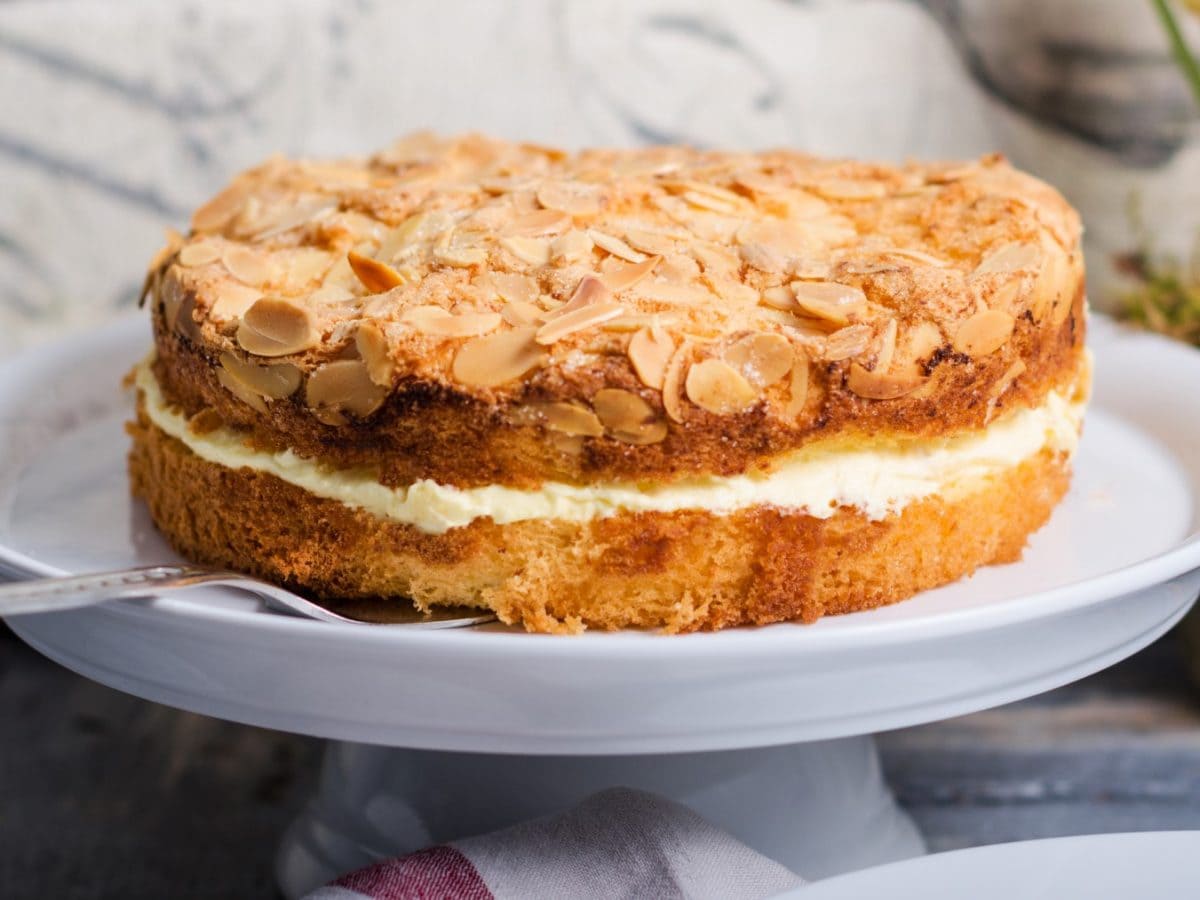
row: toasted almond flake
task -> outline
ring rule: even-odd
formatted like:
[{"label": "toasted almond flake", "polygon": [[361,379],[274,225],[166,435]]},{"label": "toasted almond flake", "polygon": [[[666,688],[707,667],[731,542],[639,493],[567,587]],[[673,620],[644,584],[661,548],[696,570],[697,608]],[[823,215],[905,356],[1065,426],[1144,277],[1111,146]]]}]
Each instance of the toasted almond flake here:
[{"label": "toasted almond flake", "polygon": [[641,427],[655,422],[658,416],[648,402],[633,392],[621,389],[606,388],[599,391],[592,397],[592,404],[599,420],[605,428],[615,432],[637,432]]},{"label": "toasted almond flake", "polygon": [[220,355],[219,361],[221,366],[231,377],[239,382],[247,389],[269,399],[282,399],[291,395],[299,388],[302,378],[300,371],[297,367],[288,363],[281,363],[262,365],[241,359],[228,351]]},{"label": "toasted almond flake", "polygon": [[829,178],[811,185],[810,189],[825,199],[854,201],[880,198],[886,195],[887,191],[886,185],[881,182],[842,178]]},{"label": "toasted almond flake", "polygon": [[255,303],[263,296],[261,291],[238,282],[226,280],[212,285],[213,296],[211,310],[211,317],[220,321],[229,321],[238,319]]},{"label": "toasted almond flake", "polygon": [[536,408],[544,418],[547,427],[567,435],[594,437],[603,435],[604,428],[597,414],[582,405],[565,402],[554,402],[540,405]]},{"label": "toasted almond flake", "polygon": [[[303,247],[287,254],[282,265],[283,284],[290,290],[295,291],[305,290],[315,281],[320,281],[333,263],[333,255],[316,248]],[[280,273],[276,272],[274,277],[278,278]]]},{"label": "toasted almond flake", "polygon": [[448,309],[432,304],[424,304],[405,308],[400,315],[400,321],[413,324],[419,331],[424,323],[434,319],[449,318],[452,314]]},{"label": "toasted almond flake", "polygon": [[631,338],[627,354],[636,373],[644,385],[657,390],[662,390],[668,365],[675,352],[675,344],[671,337],[658,327],[640,329]]},{"label": "toasted almond flake", "polygon": [[249,233],[257,241],[266,240],[300,227],[322,220],[338,209],[338,203],[335,199],[323,197],[310,197],[294,204],[273,209],[269,214],[258,219]]},{"label": "toasted almond flake", "polygon": [[733,179],[735,183],[756,194],[768,195],[777,193],[784,189],[784,183],[779,179],[761,171],[751,170],[745,170],[734,174]]},{"label": "toasted almond flake", "polygon": [[894,399],[912,392],[922,384],[922,379],[902,374],[892,374],[880,371],[871,371],[856,362],[851,364],[847,377],[847,387],[854,393],[864,398],[880,400]]},{"label": "toasted almond flake", "polygon": [[627,243],[635,249],[656,256],[664,256],[675,252],[677,246],[676,241],[668,236],[644,230],[633,228],[627,228],[624,233],[624,237]]},{"label": "toasted almond flake", "polygon": [[872,371],[883,373],[889,369],[893,360],[897,341],[898,325],[897,320],[893,318],[886,321],[879,339],[879,346],[874,364],[871,368]]},{"label": "toasted almond flake", "polygon": [[775,309],[787,311],[792,311],[796,309],[796,301],[794,292],[787,286],[780,285],[768,288],[762,292],[760,298],[762,303]]},{"label": "toasted almond flake", "polygon": [[221,259],[221,249],[215,242],[204,241],[185,245],[178,253],[177,260],[183,267],[197,267],[209,264]]},{"label": "toasted almond flake", "polygon": [[354,274],[366,289],[371,293],[383,293],[404,283],[403,279],[393,267],[386,263],[364,255],[352,250],[347,255],[346,260]]},{"label": "toasted almond flake", "polygon": [[476,387],[495,387],[519,378],[543,363],[546,358],[545,352],[534,340],[536,329],[531,326],[498,332],[472,340],[461,347],[455,357],[452,367],[453,378],[466,385]]},{"label": "toasted almond flake", "polygon": [[621,304],[609,301],[600,301],[561,315],[557,315],[538,329],[536,339],[539,344],[549,345],[571,334],[594,327],[623,314],[624,308]]},{"label": "toasted almond flake", "polygon": [[595,245],[612,255],[632,263],[643,263],[647,257],[635,250],[622,240],[614,236],[595,229],[589,229],[587,233]]},{"label": "toasted almond flake", "polygon": [[852,317],[865,313],[867,306],[867,298],[861,289],[854,286],[834,282],[794,281],[790,285],[797,305],[806,313],[839,325],[847,325]]},{"label": "toasted almond flake", "polygon": [[502,322],[502,317],[499,313],[487,312],[478,312],[439,316],[425,317],[414,322],[419,331],[425,334],[444,337],[472,337],[490,333],[496,330]]},{"label": "toasted almond flake", "polygon": [[886,251],[884,255],[898,257],[922,263],[936,267],[945,267],[949,265],[949,261],[935,256],[920,250],[909,248],[893,248]]},{"label": "toasted almond flake", "polygon": [[717,277],[706,273],[700,280],[713,292],[732,306],[750,307],[757,303],[760,296],[757,290],[750,286],[735,280]]},{"label": "toasted almond flake", "polygon": [[249,352],[259,356],[274,357],[298,353],[314,345],[320,336],[311,313],[307,308],[290,299],[277,297],[262,297],[247,309],[239,326],[236,337],[238,344]]},{"label": "toasted almond flake", "polygon": [[355,300],[354,295],[348,290],[343,287],[332,284],[326,284],[306,296],[306,302],[311,305],[334,306],[344,304]]},{"label": "toasted almond flake", "polygon": [[827,337],[823,356],[827,361],[837,361],[860,355],[868,348],[872,333],[871,327],[862,324],[844,327],[834,332]]},{"label": "toasted almond flake", "polygon": [[488,256],[486,248],[472,244],[461,244],[451,240],[434,248],[432,258],[436,261],[445,265],[453,267],[468,268],[483,265],[487,260]]},{"label": "toasted almond flake", "polygon": [[606,200],[602,187],[575,181],[544,181],[537,187],[536,194],[538,202],[547,209],[560,211],[571,216],[588,217],[599,214],[605,208]]},{"label": "toasted almond flake", "polygon": [[685,337],[668,364],[663,378],[662,395],[664,409],[670,419],[681,424],[684,419],[682,400],[682,393],[685,369],[691,357],[692,342]]},{"label": "toasted almond flake", "polygon": [[536,324],[542,321],[544,314],[543,310],[535,304],[522,301],[514,300],[506,304],[502,309],[500,314],[503,321],[514,326],[523,326]]},{"label": "toasted almond flake", "polygon": [[688,372],[685,384],[686,394],[692,402],[708,412],[724,415],[744,410],[755,402],[759,394],[745,377],[727,363],[717,359],[706,359],[692,366]]},{"label": "toasted almond flake", "polygon": [[712,303],[713,294],[702,285],[687,283],[673,283],[657,280],[646,279],[637,284],[633,291],[635,296],[660,303],[674,305],[706,306]]},{"label": "toasted almond flake", "polygon": [[217,368],[216,375],[218,382],[235,397],[262,414],[267,414],[268,410],[264,398],[232,376],[226,368]]},{"label": "toasted almond flake", "polygon": [[601,277],[607,288],[615,294],[630,289],[652,273],[662,258],[655,256],[645,258],[641,262],[630,265],[613,266],[605,271]]},{"label": "toasted almond flake", "polygon": [[501,239],[499,243],[503,248],[523,262],[536,266],[546,265],[550,260],[551,251],[549,241],[538,238],[512,236]]},{"label": "toasted almond flake", "polygon": [[366,363],[358,358],[329,362],[319,367],[310,375],[306,386],[305,400],[310,409],[331,411],[338,414],[348,412],[359,417],[366,417],[379,408],[388,394],[386,388],[374,382],[370,377]]},{"label": "toasted almond flake", "polygon": [[791,313],[774,309],[760,309],[757,314],[761,318],[784,326],[796,337],[824,340],[829,332],[828,323],[823,320],[795,315]]},{"label": "toasted almond flake", "polygon": [[221,256],[222,263],[229,272],[240,281],[250,286],[261,287],[273,281],[277,275],[277,268],[268,256],[257,250],[238,244],[233,244],[226,247]]},{"label": "toasted almond flake", "polygon": [[1014,242],[1002,246],[985,257],[972,273],[972,277],[993,273],[1003,273],[1037,268],[1041,261],[1041,252],[1037,244]]},{"label": "toasted almond flake", "polygon": [[753,268],[766,273],[782,273],[786,271],[788,266],[788,260],[786,256],[777,250],[765,244],[755,243],[744,243],[739,246],[739,254],[746,263]]},{"label": "toasted almond flake", "polygon": [[1015,320],[1009,313],[998,310],[988,309],[975,314],[964,321],[959,327],[954,336],[952,345],[955,350],[973,357],[984,356],[994,352],[1004,345],[1011,336],[1015,325]]},{"label": "toasted almond flake", "polygon": [[364,363],[370,380],[379,386],[390,387],[394,370],[394,364],[390,351],[386,335],[375,321],[366,321],[358,325],[355,334],[355,341],[357,352]]},{"label": "toasted almond flake", "polygon": [[760,389],[767,387],[778,381],[791,370],[795,356],[791,342],[781,334],[760,333],[745,336],[728,347],[722,355],[724,360],[740,373],[751,385]]},{"label": "toasted almond flake", "polygon": [[572,229],[554,240],[551,245],[551,258],[557,262],[571,263],[580,261],[590,256],[593,248],[593,243],[590,237],[584,231],[577,229]]},{"label": "toasted almond flake", "polygon": [[233,218],[241,212],[247,200],[249,185],[244,182],[235,182],[204,204],[193,213],[191,225],[194,232],[214,232],[222,230]]},{"label": "toasted almond flake", "polygon": [[803,411],[807,398],[809,386],[809,361],[806,353],[802,349],[797,349],[790,375],[789,384],[789,398],[784,410],[785,414],[789,418],[794,419]]},{"label": "toasted almond flake", "polygon": [[1009,389],[1017,378],[1026,371],[1027,365],[1021,358],[1013,361],[993,386],[990,393],[993,404]]},{"label": "toasted almond flake", "polygon": [[579,282],[571,296],[566,303],[545,315],[546,320],[550,320],[576,311],[597,303],[611,301],[612,297],[611,293],[603,281],[594,275],[585,275]]},{"label": "toasted almond flake", "polygon": [[700,191],[688,190],[681,195],[685,202],[698,209],[724,214],[735,214],[743,208],[742,202],[732,202]]},{"label": "toasted almond flake", "polygon": [[537,300],[540,292],[536,280],[526,275],[515,273],[492,273],[490,277],[497,293],[504,301],[511,302],[532,303]]},{"label": "toasted almond flake", "polygon": [[554,209],[542,209],[520,215],[513,219],[505,230],[509,235],[526,236],[540,236],[560,234],[570,228],[572,224],[572,217],[561,211]]},{"label": "toasted almond flake", "polygon": [[946,342],[938,326],[930,321],[916,323],[906,327],[897,343],[897,352],[893,359],[893,364],[898,371],[910,374],[924,374],[924,367],[935,351]]}]

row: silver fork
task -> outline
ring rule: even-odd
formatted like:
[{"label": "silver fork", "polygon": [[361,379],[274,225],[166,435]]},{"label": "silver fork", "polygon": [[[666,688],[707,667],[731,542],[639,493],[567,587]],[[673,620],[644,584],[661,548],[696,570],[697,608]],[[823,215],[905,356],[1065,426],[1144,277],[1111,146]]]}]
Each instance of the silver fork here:
[{"label": "silver fork", "polygon": [[187,564],[181,565],[168,564],[89,574],[44,578],[0,584],[0,617],[74,609],[118,599],[148,599],[168,592],[204,585],[222,585],[249,592],[259,597],[268,608],[295,614],[320,621],[406,628],[440,629],[472,626],[494,621],[495,615],[459,609],[437,610],[428,615],[413,610],[400,621],[377,622],[338,614],[276,585],[240,573]]}]

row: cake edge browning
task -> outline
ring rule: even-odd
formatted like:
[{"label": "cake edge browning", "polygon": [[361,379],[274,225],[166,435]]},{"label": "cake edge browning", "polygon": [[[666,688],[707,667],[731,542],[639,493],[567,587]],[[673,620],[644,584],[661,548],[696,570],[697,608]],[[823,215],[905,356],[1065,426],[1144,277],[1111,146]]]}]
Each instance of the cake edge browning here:
[{"label": "cake edge browning", "polygon": [[757,507],[723,515],[696,509],[666,513],[624,513],[585,522],[534,520],[498,526],[487,518],[436,536],[317,496],[270,475],[208,463],[142,416],[128,426],[133,442],[128,465],[134,493],[146,501],[152,518],[178,552],[199,562],[242,570],[329,602],[348,599],[412,600],[420,607],[466,605],[493,609],[502,621],[539,633],[571,633],[585,629],[657,628],[676,633],[788,621],[814,622],[822,616],[880,607],[968,575],[982,565],[1019,560],[1029,536],[1045,523],[1069,486],[1070,462],[1066,454],[1048,450],[991,477],[966,496],[926,498],[879,522],[845,508],[826,520],[781,508]]}]

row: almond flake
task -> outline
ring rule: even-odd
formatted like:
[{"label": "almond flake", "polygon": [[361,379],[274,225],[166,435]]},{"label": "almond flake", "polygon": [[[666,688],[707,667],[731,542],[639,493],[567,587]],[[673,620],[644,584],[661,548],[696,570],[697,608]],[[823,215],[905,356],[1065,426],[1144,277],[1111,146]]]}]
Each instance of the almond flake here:
[{"label": "almond flake", "polygon": [[539,266],[548,264],[550,260],[550,243],[544,239],[514,236],[501,238],[499,243],[505,249],[520,260],[530,265]]},{"label": "almond flake", "polygon": [[827,199],[852,201],[881,198],[886,195],[887,191],[886,185],[881,182],[844,178],[832,178],[815,183],[809,187],[819,195]]},{"label": "almond flake", "polygon": [[539,328],[536,334],[537,344],[549,345],[573,333],[591,328],[623,314],[624,308],[620,303],[600,301],[596,302],[555,317]]},{"label": "almond flake", "polygon": [[535,304],[518,300],[514,300],[507,303],[502,309],[500,314],[503,321],[514,326],[533,325],[543,320],[544,314],[543,310]]},{"label": "almond flake", "polygon": [[507,234],[521,236],[540,236],[558,234],[570,228],[572,224],[572,220],[570,216],[556,209],[542,209],[521,215],[514,219],[509,226],[505,229]]},{"label": "almond flake", "polygon": [[599,421],[618,439],[631,444],[648,444],[663,440],[667,433],[666,424],[660,420],[652,407],[643,398],[632,392],[620,389],[602,389],[593,396],[592,403]]},{"label": "almond flake", "polygon": [[360,324],[355,333],[356,348],[366,367],[369,378],[375,384],[390,388],[394,366],[385,334],[376,322],[368,321]]},{"label": "almond flake", "polygon": [[984,258],[972,273],[972,277],[993,273],[1003,273],[1037,268],[1041,261],[1041,252],[1037,244],[1014,242],[1005,245],[994,251]]},{"label": "almond flake", "polygon": [[689,399],[698,406],[714,414],[724,415],[741,411],[753,404],[759,394],[744,376],[727,363],[716,359],[707,359],[692,366],[688,371],[685,387]]},{"label": "almond flake", "polygon": [[789,384],[789,398],[784,410],[785,414],[788,418],[794,419],[804,410],[809,387],[809,360],[803,350],[797,350],[794,362],[791,370]]},{"label": "almond flake", "polygon": [[217,368],[216,375],[218,382],[227,390],[237,398],[262,414],[268,414],[268,409],[264,400],[259,394],[250,389],[239,380],[233,377],[226,368]]},{"label": "almond flake", "polygon": [[897,256],[936,267],[945,267],[949,265],[949,261],[932,255],[923,251],[909,248],[893,248],[885,251],[885,255],[890,256]]},{"label": "almond flake", "polygon": [[211,314],[214,319],[224,321],[235,320],[239,318],[255,303],[263,296],[260,290],[233,281],[224,281],[213,285],[214,296],[211,307]]},{"label": "almond flake", "polygon": [[383,293],[404,283],[403,279],[397,271],[386,263],[361,254],[352,250],[347,255],[346,259],[352,271],[365,288],[372,294]]},{"label": "almond flake", "polygon": [[860,324],[844,327],[827,336],[823,357],[829,361],[838,361],[860,355],[867,349],[873,332],[869,326]]},{"label": "almond flake", "polygon": [[760,333],[745,336],[728,347],[722,355],[723,359],[741,374],[752,386],[762,389],[778,381],[791,370],[796,355],[789,340],[780,334]]},{"label": "almond flake", "polygon": [[887,320],[881,333],[879,347],[874,365],[870,367],[872,371],[882,373],[889,369],[895,353],[898,325],[896,319],[892,318]]},{"label": "almond flake", "polygon": [[450,240],[435,248],[432,254],[433,259],[448,266],[466,268],[483,265],[488,259],[487,250],[482,246],[467,244],[460,244]]},{"label": "almond flake", "polygon": [[999,310],[989,309],[975,314],[963,322],[955,333],[952,344],[955,350],[976,358],[993,353],[1005,344],[1011,336],[1015,325],[1015,320],[1010,314]]},{"label": "almond flake", "polygon": [[861,289],[854,286],[830,282],[794,281],[790,285],[797,304],[802,310],[812,315],[839,325],[848,324],[852,317],[865,313],[867,306],[867,298]]},{"label": "almond flake", "polygon": [[237,343],[249,352],[259,356],[274,357],[298,353],[314,345],[319,338],[311,312],[306,307],[286,298],[272,297],[263,297],[248,308],[243,316],[236,335]]},{"label": "almond flake", "polygon": [[267,398],[282,399],[291,395],[299,388],[302,378],[299,369],[293,365],[285,363],[262,365],[240,359],[232,353],[225,352],[220,355],[221,368],[248,390]]},{"label": "almond flake", "polygon": [[559,262],[571,263],[578,262],[590,256],[593,248],[593,243],[590,237],[583,231],[576,229],[572,229],[554,240],[551,245],[551,256],[554,261]]},{"label": "almond flake", "polygon": [[309,376],[305,393],[306,404],[315,411],[327,410],[339,415],[345,411],[359,417],[366,417],[379,408],[387,395],[387,389],[371,380],[365,361],[353,359],[328,362],[317,369]]},{"label": "almond flake", "polygon": [[212,232],[221,231],[244,207],[248,196],[249,186],[246,182],[236,182],[226,188],[195,211],[191,220],[191,226],[194,232]]},{"label": "almond flake", "polygon": [[660,328],[653,327],[640,329],[631,338],[627,354],[636,373],[644,385],[657,390],[662,390],[668,364],[675,352],[675,342]]},{"label": "almond flake", "polygon": [[864,398],[880,400],[895,399],[916,390],[922,383],[922,379],[900,374],[890,374],[880,371],[871,371],[856,362],[851,364],[847,377],[847,387],[854,393]]},{"label": "almond flake", "polygon": [[587,217],[596,215],[604,209],[605,197],[602,189],[597,186],[579,182],[545,181],[536,190],[537,201],[545,208],[562,212],[572,216]]},{"label": "almond flake", "polygon": [[621,239],[606,233],[590,228],[587,233],[596,246],[613,255],[632,263],[643,263],[648,257],[632,248]]},{"label": "almond flake", "polygon": [[603,435],[604,428],[596,413],[579,404],[564,402],[555,402],[538,405],[535,409],[544,417],[547,427],[564,434],[577,436],[596,437]]},{"label": "almond flake", "polygon": [[653,256],[631,265],[615,265],[608,269],[602,274],[601,279],[608,289],[615,294],[629,289],[651,274],[660,261],[662,257]]},{"label": "almond flake", "polygon": [[534,340],[536,330],[531,326],[502,331],[474,339],[463,345],[456,354],[452,367],[452,374],[460,383],[474,387],[495,387],[517,379],[543,363],[547,356]]},{"label": "almond flake", "polygon": [[444,337],[474,337],[495,331],[503,320],[499,313],[487,312],[477,312],[451,315],[425,317],[414,322],[418,329],[425,334]]},{"label": "almond flake", "polygon": [[197,267],[209,264],[221,258],[221,250],[215,242],[204,241],[185,245],[178,253],[177,260],[183,267]]},{"label": "almond flake", "polygon": [[571,313],[593,304],[611,300],[611,293],[603,281],[594,275],[586,275],[580,280],[571,296],[566,303],[544,316],[549,320]]},{"label": "almond flake", "polygon": [[515,302],[532,303],[537,300],[540,292],[536,281],[529,276],[515,273],[491,273],[492,284],[500,298],[508,302]]},{"label": "almond flake", "polygon": [[256,287],[261,287],[274,280],[277,270],[270,258],[258,251],[239,244],[233,244],[226,247],[221,257],[223,266],[236,278],[245,284]]},{"label": "almond flake", "polygon": [[626,242],[635,249],[656,256],[665,256],[676,251],[676,242],[669,237],[649,231],[627,228],[624,233]]},{"label": "almond flake", "polygon": [[775,309],[789,311],[796,309],[796,300],[792,288],[780,285],[768,288],[761,293],[760,298],[762,303]]},{"label": "almond flake", "polygon": [[667,365],[663,380],[662,395],[664,409],[670,419],[679,423],[683,423],[683,408],[681,400],[681,393],[683,385],[683,376],[687,363],[691,356],[692,346],[691,342],[685,338]]}]

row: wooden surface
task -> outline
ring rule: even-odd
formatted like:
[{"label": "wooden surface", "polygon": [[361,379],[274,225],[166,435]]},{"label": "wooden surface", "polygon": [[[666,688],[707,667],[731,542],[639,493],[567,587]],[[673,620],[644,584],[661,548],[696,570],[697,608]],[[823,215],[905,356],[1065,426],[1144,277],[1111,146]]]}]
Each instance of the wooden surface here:
[{"label": "wooden surface", "polygon": [[[320,753],[320,741],[235,725],[147,703],[85,681],[30,651],[5,629],[0,634],[0,898],[124,898],[273,898],[271,862],[277,838],[312,786]],[[934,849],[1084,832],[1200,827],[1200,697],[1186,680],[1179,643],[1173,634],[1126,663],[1072,686],[1000,709],[882,736],[885,768],[903,805],[914,815]]]}]

